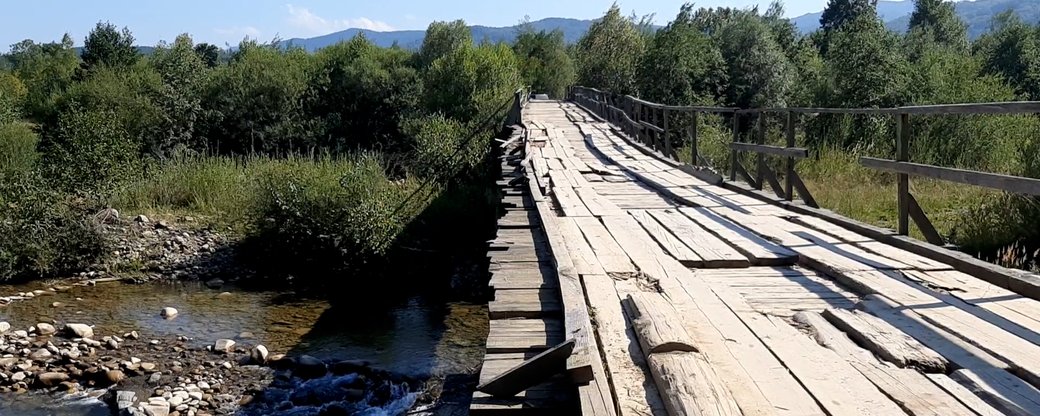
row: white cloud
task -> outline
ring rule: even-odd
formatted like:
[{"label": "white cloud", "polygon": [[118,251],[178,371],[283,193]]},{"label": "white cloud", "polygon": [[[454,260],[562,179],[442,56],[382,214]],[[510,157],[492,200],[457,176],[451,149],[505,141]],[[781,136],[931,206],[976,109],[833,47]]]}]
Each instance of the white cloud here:
[{"label": "white cloud", "polygon": [[354,19],[327,19],[312,13],[309,9],[295,6],[291,4],[287,4],[289,15],[288,22],[294,26],[308,31],[314,34],[326,34],[350,28],[358,28],[379,31],[389,31],[395,29],[387,23],[363,17]]},{"label": "white cloud", "polygon": [[248,37],[255,39],[261,35],[261,31],[255,27],[251,26],[246,26],[242,27],[218,28],[214,31],[220,35],[229,37],[234,36]]}]

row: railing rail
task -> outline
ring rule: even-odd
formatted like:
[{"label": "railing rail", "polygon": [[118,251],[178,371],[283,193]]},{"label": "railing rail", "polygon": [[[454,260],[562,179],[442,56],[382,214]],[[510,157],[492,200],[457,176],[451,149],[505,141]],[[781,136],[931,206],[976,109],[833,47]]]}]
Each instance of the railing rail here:
[{"label": "railing rail", "polygon": [[[672,137],[684,137],[690,148],[690,160],[695,170],[708,166],[698,152],[697,120],[699,114],[729,115],[732,125],[732,135],[729,180],[734,181],[739,177],[759,191],[768,183],[779,198],[791,201],[795,193],[810,207],[819,207],[795,170],[796,160],[808,158],[808,149],[796,147],[796,119],[801,114],[889,115],[896,119],[896,160],[861,157],[859,163],[867,168],[896,173],[897,178],[898,216],[897,233],[908,236],[911,219],[930,243],[940,245],[946,244],[909,190],[909,179],[911,175],[1001,190],[1007,192],[1040,196],[1040,179],[1021,177],[914,163],[909,162],[909,145],[911,137],[910,115],[1040,114],[1040,101],[976,103],[895,107],[891,108],[763,108],[741,109],[726,107],[664,105],[625,95],[618,95],[592,88],[577,86],[569,90],[569,98],[617,126],[629,136],[672,159],[679,159],[672,142]],[[767,115],[784,115],[785,146],[766,145]],[[740,142],[740,118],[757,116],[755,143]],[[669,123],[673,114],[689,114],[691,123],[684,132],[673,131]],[[766,160],[767,155],[784,158],[784,181],[782,185]],[[757,165],[753,176],[742,164],[741,156],[744,152],[757,154]]]}]

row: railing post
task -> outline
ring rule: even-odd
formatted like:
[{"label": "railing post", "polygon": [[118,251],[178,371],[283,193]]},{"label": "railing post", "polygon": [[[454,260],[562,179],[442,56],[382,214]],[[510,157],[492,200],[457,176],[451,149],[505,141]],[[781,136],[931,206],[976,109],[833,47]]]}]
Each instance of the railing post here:
[{"label": "railing post", "polygon": [[[765,176],[764,170],[766,166],[765,154],[759,152],[757,155],[757,163],[755,183],[755,188],[759,190],[763,190],[763,184]],[[758,115],[758,125],[756,139],[757,144],[761,145],[765,145],[766,134],[765,130],[766,126],[766,111],[761,111]]]},{"label": "railing post", "polygon": [[[795,162],[793,157],[787,157],[786,163],[785,186],[785,200],[789,201],[793,200],[793,181],[792,177],[795,175],[794,168],[794,164]],[[792,110],[787,112],[785,129],[786,131],[786,146],[790,148],[795,146],[795,114]]]},{"label": "railing post", "polygon": [[[732,149],[731,154],[730,177],[730,181],[736,181],[736,175],[738,159],[739,155],[737,149]],[[739,142],[739,118],[740,114],[737,112],[733,112],[732,129],[732,142],[735,143]]]},{"label": "railing post", "polygon": [[692,166],[699,166],[698,139],[698,113],[694,110],[691,117],[692,121],[690,129],[691,162]]},{"label": "railing post", "polygon": [[673,152],[672,145],[669,128],[669,112],[668,108],[663,108],[663,135],[665,151],[665,155],[669,158],[671,158],[674,156]]},{"label": "railing post", "polygon": [[[897,173],[898,223],[898,233],[901,235],[908,235],[909,231],[909,209],[910,205],[909,184],[909,175],[904,173]],[[910,119],[908,113],[898,114],[897,127],[896,160],[900,162],[909,162]]]}]

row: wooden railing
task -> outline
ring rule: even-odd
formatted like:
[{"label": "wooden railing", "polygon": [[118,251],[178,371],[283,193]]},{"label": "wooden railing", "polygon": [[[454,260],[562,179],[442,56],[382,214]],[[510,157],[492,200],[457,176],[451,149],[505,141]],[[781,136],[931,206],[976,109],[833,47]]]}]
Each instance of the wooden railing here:
[{"label": "wooden railing", "polygon": [[[729,167],[729,181],[735,181],[739,177],[755,189],[762,190],[765,182],[779,198],[791,202],[796,192],[804,204],[814,208],[819,207],[795,170],[797,160],[808,158],[808,149],[796,147],[796,118],[802,114],[836,114],[889,115],[895,118],[896,131],[895,140],[896,155],[894,160],[860,157],[860,164],[867,168],[896,173],[897,178],[898,215],[897,234],[908,235],[911,219],[930,244],[946,244],[908,188],[910,175],[995,189],[1013,193],[1040,196],[1040,179],[1013,176],[913,163],[909,161],[909,145],[911,138],[910,115],[1040,114],[1040,102],[1009,102],[916,106],[889,108],[773,108],[739,109],[723,107],[681,106],[657,104],[626,95],[617,95],[587,87],[571,87],[569,98],[616,126],[631,137],[672,159],[679,160],[671,137],[682,137],[689,143],[691,160],[696,169],[710,165],[698,153],[697,114],[720,114],[729,116],[732,127],[731,157]],[[784,115],[785,147],[766,145],[767,115]],[[755,143],[741,142],[739,133],[741,117],[757,117]],[[685,132],[673,132],[668,122],[673,114],[689,114],[692,122]],[[766,161],[767,156],[783,157],[785,173],[782,185]],[[755,175],[751,175],[741,162],[742,153],[753,153],[757,155]]]}]

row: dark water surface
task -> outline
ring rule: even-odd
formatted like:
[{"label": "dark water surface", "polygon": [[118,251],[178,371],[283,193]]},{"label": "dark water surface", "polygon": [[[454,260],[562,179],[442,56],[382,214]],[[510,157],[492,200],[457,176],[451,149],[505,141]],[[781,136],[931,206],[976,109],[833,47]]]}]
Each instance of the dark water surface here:
[{"label": "dark water surface", "polygon": [[[310,355],[327,360],[369,360],[378,368],[418,378],[423,378],[472,373],[481,363],[487,331],[486,306],[443,301],[427,295],[407,296],[373,306],[370,299],[384,299],[386,294],[346,291],[328,296],[339,301],[303,298],[290,292],[243,290],[227,286],[215,290],[198,283],[154,283],[137,285],[112,282],[90,287],[76,287],[69,291],[13,303],[0,309],[0,321],[8,321],[14,329],[25,329],[38,322],[81,323],[94,325],[96,336],[119,335],[136,329],[143,337],[187,336],[197,345],[208,345],[221,338],[233,339],[245,345],[264,344],[273,354]],[[0,415],[55,416],[107,415],[103,405],[87,396],[70,399],[40,394],[29,394],[20,396],[0,396]],[[0,286],[0,296],[49,287],[38,283],[24,286]],[[162,319],[158,313],[165,307],[177,308],[180,314],[173,320]],[[64,306],[52,306],[56,301]]]}]

